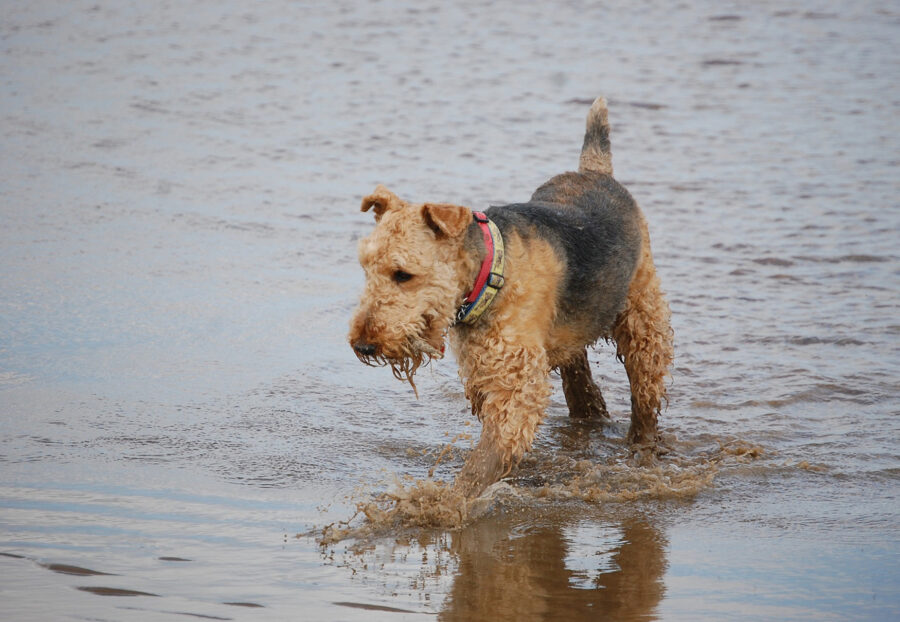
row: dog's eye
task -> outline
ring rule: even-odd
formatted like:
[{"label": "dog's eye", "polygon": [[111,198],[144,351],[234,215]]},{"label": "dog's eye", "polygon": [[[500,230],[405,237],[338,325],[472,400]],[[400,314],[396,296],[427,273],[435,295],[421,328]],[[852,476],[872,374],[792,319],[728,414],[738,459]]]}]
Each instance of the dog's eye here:
[{"label": "dog's eye", "polygon": [[398,283],[403,283],[408,281],[412,279],[413,275],[409,273],[402,270],[396,270],[393,274],[393,280]]}]

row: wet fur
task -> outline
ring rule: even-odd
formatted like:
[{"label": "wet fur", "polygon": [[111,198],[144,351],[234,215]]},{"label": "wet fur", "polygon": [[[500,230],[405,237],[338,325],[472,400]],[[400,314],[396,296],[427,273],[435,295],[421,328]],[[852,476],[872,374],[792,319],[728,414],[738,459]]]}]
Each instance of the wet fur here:
[{"label": "wet fur", "polygon": [[[636,204],[627,191],[610,176],[590,172],[561,174],[539,188],[528,203],[489,208],[485,214],[497,223],[501,232],[512,231],[523,237],[540,237],[551,244],[558,259],[564,265],[558,298],[557,323],[577,329],[578,348],[601,337],[608,337],[615,319],[624,308],[629,285],[637,264],[641,244],[640,215]],[[554,366],[562,364],[564,360],[554,360]]]}]

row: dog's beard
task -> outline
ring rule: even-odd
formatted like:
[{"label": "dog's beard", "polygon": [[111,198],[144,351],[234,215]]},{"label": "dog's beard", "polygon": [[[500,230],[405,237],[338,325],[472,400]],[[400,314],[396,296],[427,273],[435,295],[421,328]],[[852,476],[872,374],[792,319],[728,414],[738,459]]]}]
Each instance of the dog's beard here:
[{"label": "dog's beard", "polygon": [[417,388],[413,379],[416,372],[419,368],[428,364],[434,359],[440,359],[444,354],[421,337],[411,337],[404,345],[398,355],[379,353],[372,355],[367,355],[357,352],[357,358],[366,365],[373,366],[390,366],[394,377],[399,380],[408,382],[413,389],[416,396],[418,398]]}]

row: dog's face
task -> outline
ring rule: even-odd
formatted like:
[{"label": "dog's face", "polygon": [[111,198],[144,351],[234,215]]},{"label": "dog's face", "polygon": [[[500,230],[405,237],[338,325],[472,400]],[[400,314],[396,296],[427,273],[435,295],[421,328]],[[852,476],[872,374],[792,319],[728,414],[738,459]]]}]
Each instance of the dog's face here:
[{"label": "dog's face", "polygon": [[390,365],[395,377],[410,381],[417,368],[432,358],[441,358],[443,351],[444,334],[452,323],[466,287],[460,275],[464,262],[463,235],[472,220],[471,210],[458,206],[429,204],[415,205],[402,201],[380,185],[374,193],[363,200],[362,211],[374,208],[376,223],[374,231],[359,243],[359,259],[366,276],[365,290],[352,320],[349,341],[358,358],[369,365]]}]

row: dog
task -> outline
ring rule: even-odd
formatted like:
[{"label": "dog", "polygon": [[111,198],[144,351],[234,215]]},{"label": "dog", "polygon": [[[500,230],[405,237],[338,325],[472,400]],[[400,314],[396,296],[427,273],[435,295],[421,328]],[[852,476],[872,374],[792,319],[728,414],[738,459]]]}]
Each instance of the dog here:
[{"label": "dog", "polygon": [[615,343],[617,357],[625,366],[631,390],[631,419],[627,440],[635,451],[655,450],[658,442],[657,420],[663,403],[667,403],[666,380],[674,356],[670,312],[654,266],[646,220],[630,193],[613,178],[606,100],[598,98],[589,109],[578,171],[557,175],[538,188],[527,202],[491,207],[482,213],[463,206],[441,203],[409,203],[380,185],[362,201],[361,211],[373,210],[376,224],[371,234],[359,242],[359,260],[366,277],[364,293],[350,324],[349,343],[362,363],[390,366],[395,376],[416,388],[412,378],[420,366],[443,356],[448,337],[472,411],[483,422],[480,438],[456,479],[453,488],[466,498],[474,498],[510,471],[531,446],[549,401],[551,369],[559,372],[571,417],[609,417],[601,392],[592,378],[586,349],[601,339]]}]

